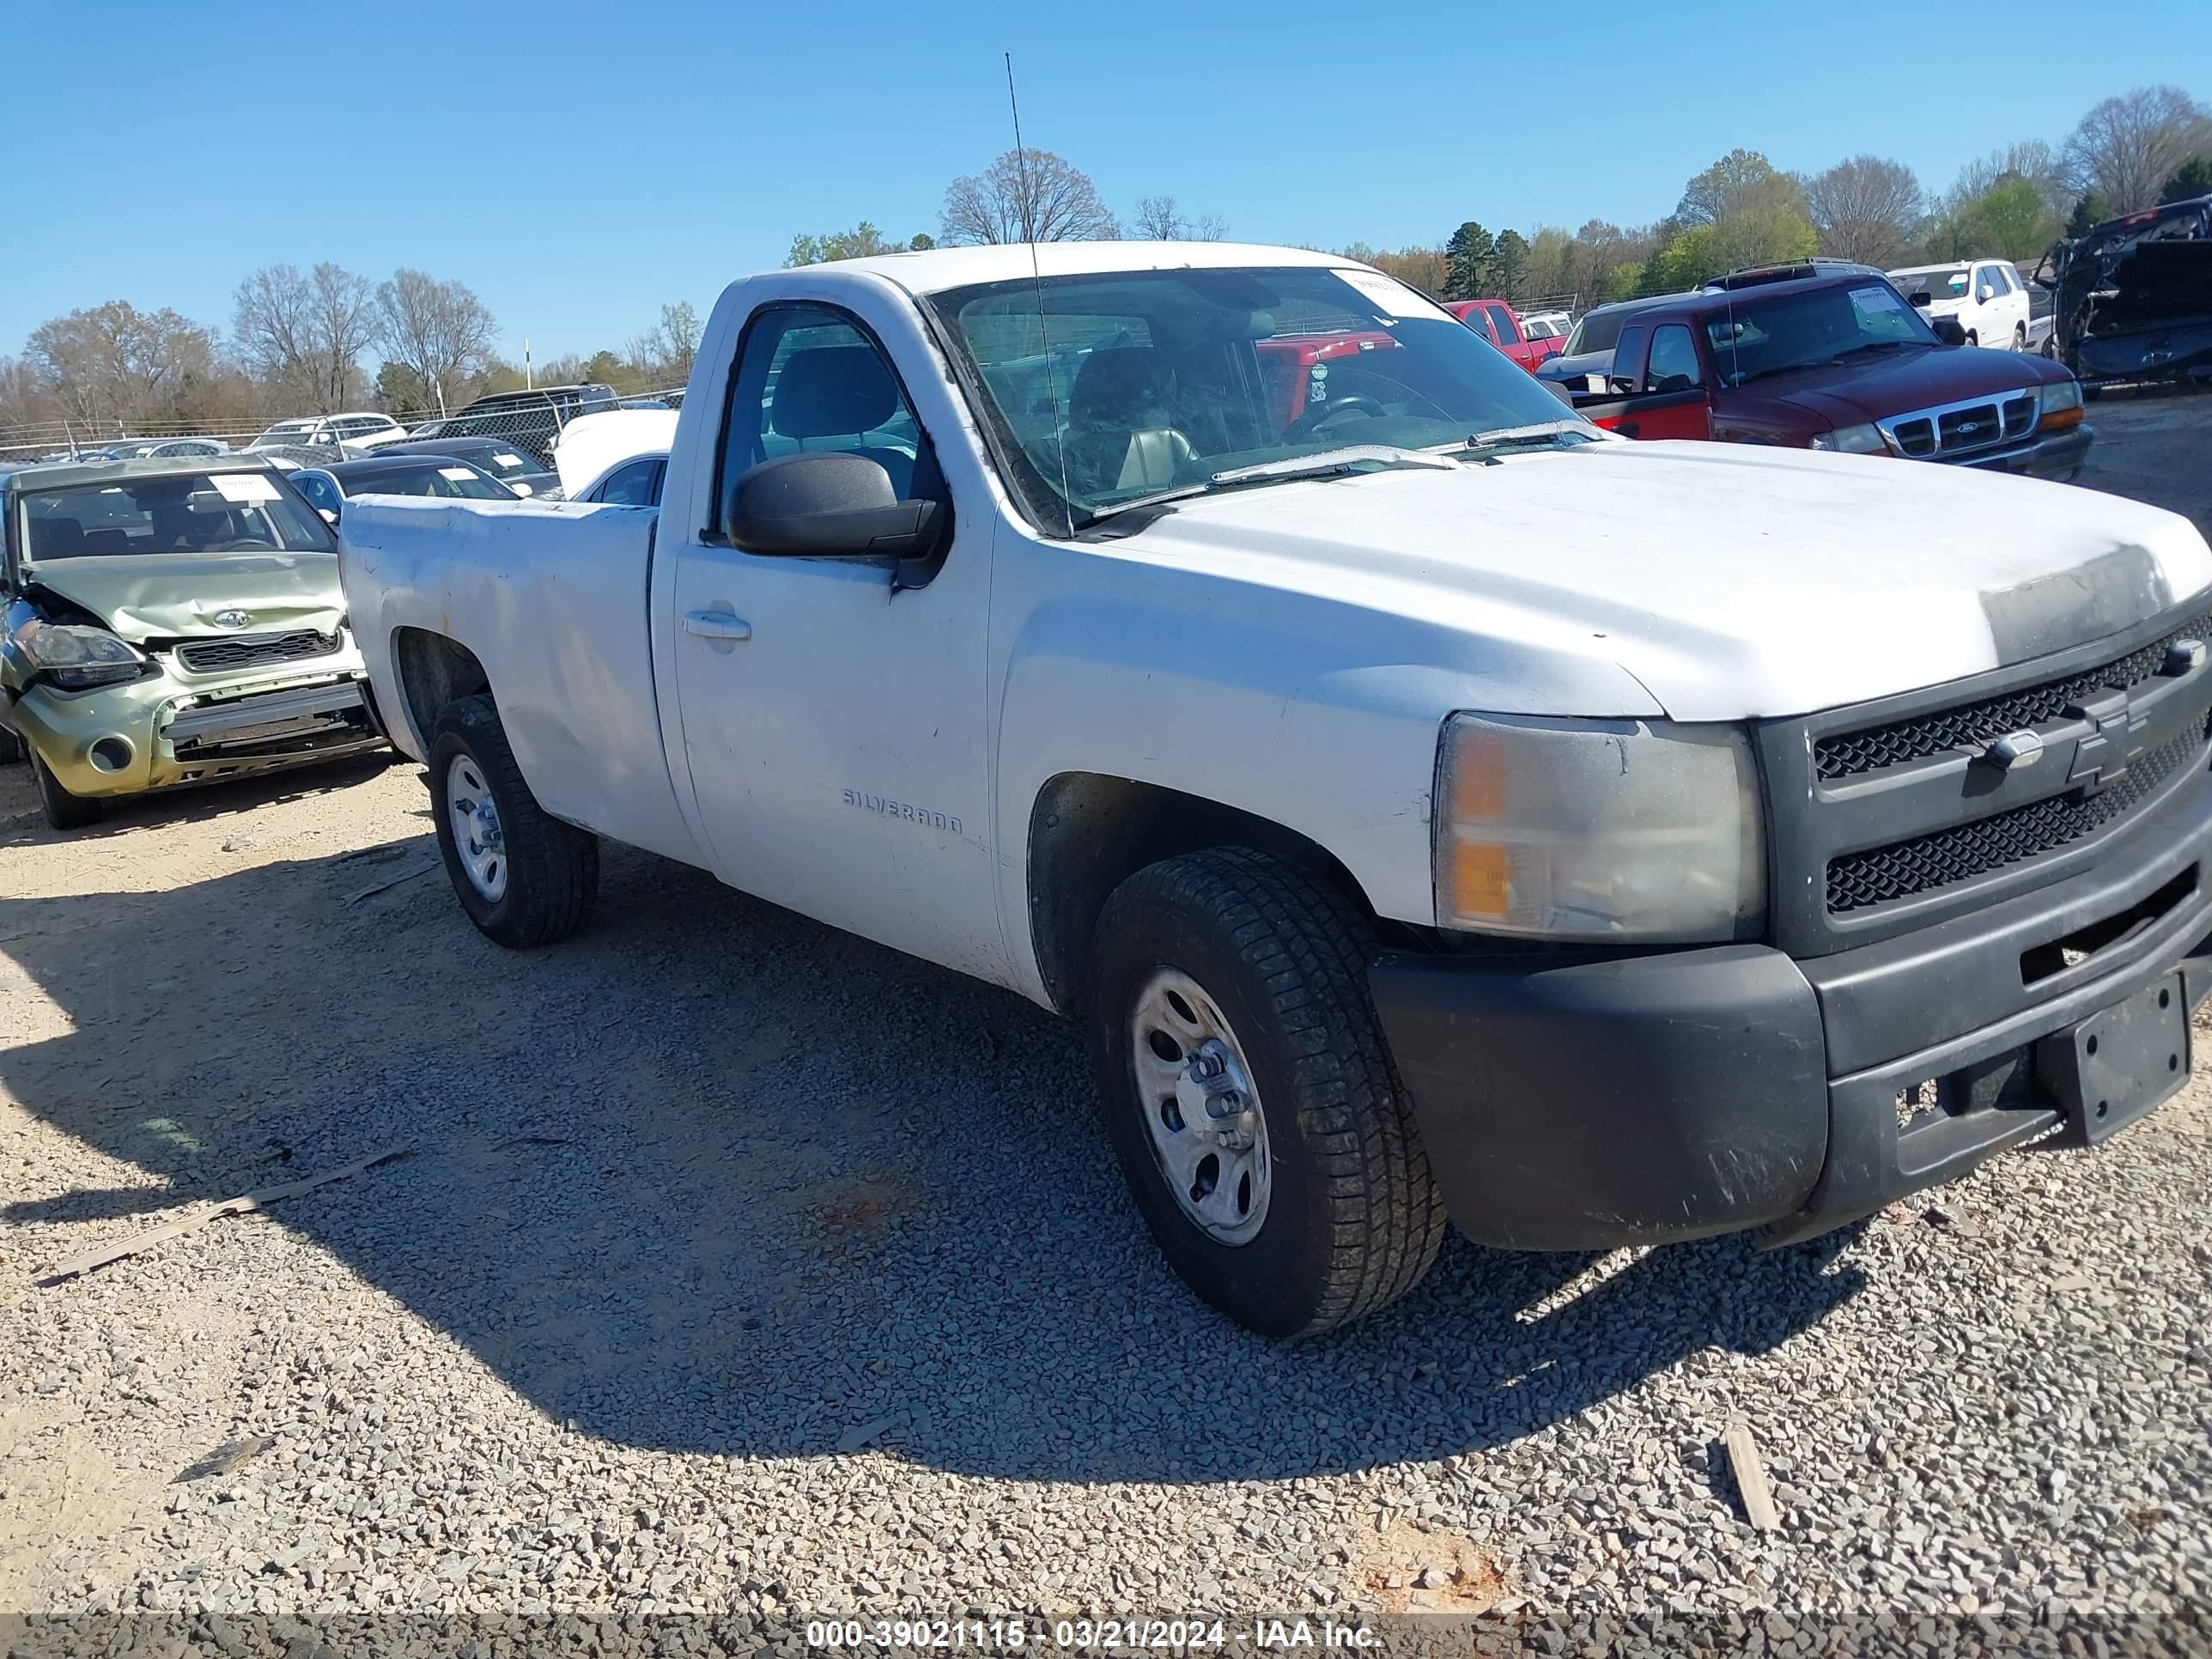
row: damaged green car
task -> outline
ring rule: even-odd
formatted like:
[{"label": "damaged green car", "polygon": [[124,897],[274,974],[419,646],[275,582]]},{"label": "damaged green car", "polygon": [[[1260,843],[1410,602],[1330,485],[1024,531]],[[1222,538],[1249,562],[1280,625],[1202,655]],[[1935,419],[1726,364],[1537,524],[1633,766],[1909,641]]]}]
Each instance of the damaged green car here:
[{"label": "damaged green car", "polygon": [[191,458],[34,465],[0,474],[5,551],[0,587],[0,760],[27,753],[47,823],[62,830],[93,823],[111,799],[329,760],[382,744],[360,655],[346,625],[333,537],[322,520],[265,459],[241,455],[234,460]]}]

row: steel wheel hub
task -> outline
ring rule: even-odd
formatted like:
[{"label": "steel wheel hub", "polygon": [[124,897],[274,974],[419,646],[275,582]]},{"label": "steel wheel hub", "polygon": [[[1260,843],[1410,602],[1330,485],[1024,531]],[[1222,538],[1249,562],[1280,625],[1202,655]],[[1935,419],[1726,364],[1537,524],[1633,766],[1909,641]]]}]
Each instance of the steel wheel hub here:
[{"label": "steel wheel hub", "polygon": [[1236,1246],[1250,1241],[1264,1223],[1272,1188],[1272,1168],[1263,1111],[1240,1044],[1214,1002],[1187,974],[1164,968],[1152,976],[1138,997],[1130,1024],[1134,1073],[1145,1121],[1163,1177],[1187,1218],[1218,1242]]},{"label": "steel wheel hub", "polygon": [[447,772],[445,795],[450,826],[463,869],[472,887],[484,898],[495,903],[503,895],[508,874],[501,829],[495,804],[475,761],[466,755],[455,756]]}]

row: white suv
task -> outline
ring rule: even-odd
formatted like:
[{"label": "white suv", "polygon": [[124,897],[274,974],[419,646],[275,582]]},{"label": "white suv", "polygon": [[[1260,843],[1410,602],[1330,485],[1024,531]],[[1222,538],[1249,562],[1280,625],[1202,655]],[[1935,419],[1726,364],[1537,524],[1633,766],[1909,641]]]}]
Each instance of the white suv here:
[{"label": "white suv", "polygon": [[402,440],[408,435],[406,429],[390,416],[370,411],[360,411],[281,421],[258,434],[247,447],[254,450],[274,446],[313,446],[339,444],[367,448]]},{"label": "white suv", "polygon": [[1896,270],[1887,273],[1905,295],[1918,307],[1923,292],[1929,296],[1923,314],[1929,318],[1954,317],[1966,334],[1966,343],[2019,350],[2027,349],[2030,329],[2030,295],[2016,268],[2008,261],[1986,259]]}]

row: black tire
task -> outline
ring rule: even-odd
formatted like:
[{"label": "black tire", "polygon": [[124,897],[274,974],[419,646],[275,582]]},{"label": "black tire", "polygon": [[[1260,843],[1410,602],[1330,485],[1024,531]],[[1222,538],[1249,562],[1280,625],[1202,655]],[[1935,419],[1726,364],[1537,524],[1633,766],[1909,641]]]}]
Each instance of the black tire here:
[{"label": "black tire", "polygon": [[1966,335],[1965,344],[1971,348],[1978,347],[1978,331],[1968,331]]},{"label": "black tire", "polygon": [[[1447,1222],[1405,1091],[1391,1061],[1369,993],[1364,966],[1373,945],[1367,922],[1340,892],[1277,859],[1241,848],[1223,848],[1169,859],[1132,875],[1109,898],[1097,927],[1091,1022],[1094,1062],[1115,1155],[1139,1210],[1167,1261],[1197,1294],[1237,1322],[1271,1338],[1315,1335],[1376,1310],[1413,1289],[1436,1261]],[[1163,967],[1185,974],[1214,1001],[1243,1048],[1265,1124],[1273,1188],[1260,1229],[1243,1243],[1224,1243],[1186,1214],[1166,1176],[1145,1115],[1160,1107],[1144,1097],[1133,1054],[1135,1013],[1146,988]]]},{"label": "black tire", "polygon": [[8,764],[24,760],[27,752],[27,744],[3,721],[0,721],[0,764]]},{"label": "black tire", "polygon": [[2017,353],[2026,352],[2027,347],[2027,331],[2025,324],[2016,325],[2012,349]]},{"label": "black tire", "polygon": [[64,787],[36,752],[26,744],[46,823],[56,831],[67,831],[87,827],[100,820],[105,813],[105,803],[98,799],[75,796]]},{"label": "black tire", "polygon": [[[478,694],[447,705],[434,726],[428,763],[439,848],[457,897],[478,929],[498,944],[515,949],[534,948],[566,939],[586,924],[595,900],[599,871],[598,837],[544,813],[520,774],[490,695]],[[505,859],[504,887],[497,899],[487,897],[472,881],[462,858],[447,801],[446,781],[457,757],[470,760],[488,785],[496,811]]]}]

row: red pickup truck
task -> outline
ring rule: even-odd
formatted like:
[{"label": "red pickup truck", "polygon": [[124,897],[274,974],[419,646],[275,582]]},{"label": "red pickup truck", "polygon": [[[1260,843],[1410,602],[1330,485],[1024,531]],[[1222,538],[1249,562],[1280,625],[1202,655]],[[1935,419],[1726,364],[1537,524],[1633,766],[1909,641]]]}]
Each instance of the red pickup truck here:
[{"label": "red pickup truck", "polygon": [[1948,344],[1881,276],[1852,273],[1784,282],[1742,291],[1688,294],[1638,312],[1623,325],[1603,386],[1574,395],[1576,409],[1601,425],[1632,437],[1710,439],[1933,460],[2063,480],[2078,474],[2094,434],[2084,423],[2081,385],[2061,366],[2029,355]]},{"label": "red pickup truck", "polygon": [[1476,299],[1446,302],[1444,308],[1533,374],[1545,359],[1558,354],[1565,345],[1564,337],[1528,339],[1516,313],[1504,300]]}]

